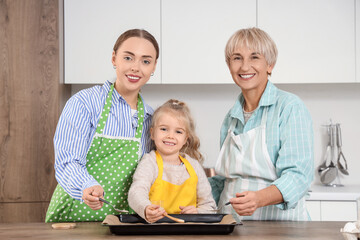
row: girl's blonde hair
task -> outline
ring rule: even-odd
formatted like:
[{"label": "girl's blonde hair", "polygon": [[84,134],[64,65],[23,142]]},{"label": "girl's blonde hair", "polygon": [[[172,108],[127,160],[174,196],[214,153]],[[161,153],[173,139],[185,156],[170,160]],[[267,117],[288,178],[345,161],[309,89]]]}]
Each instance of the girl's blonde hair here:
[{"label": "girl's blonde hair", "polygon": [[[170,99],[161,106],[157,108],[153,115],[152,121],[151,128],[155,127],[161,115],[167,113],[172,113],[180,120],[185,124],[185,129],[187,136],[187,140],[183,147],[180,150],[181,155],[184,157],[183,153],[184,153],[197,160],[202,163],[203,161],[203,157],[199,150],[200,145],[200,141],[195,132],[195,126],[194,121],[191,115],[190,110],[187,105],[183,102],[174,99]],[[156,150],[156,146],[152,140],[152,149]]]}]

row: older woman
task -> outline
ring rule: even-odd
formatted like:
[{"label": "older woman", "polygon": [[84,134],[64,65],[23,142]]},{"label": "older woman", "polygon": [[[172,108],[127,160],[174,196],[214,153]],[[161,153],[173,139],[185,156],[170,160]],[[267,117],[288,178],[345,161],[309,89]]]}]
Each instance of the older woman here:
[{"label": "older woman", "polygon": [[225,213],[232,213],[239,220],[309,220],[304,198],[313,179],[313,134],[311,117],[304,104],[297,96],[279,89],[271,83],[268,79],[272,72],[277,58],[277,49],[275,44],[268,34],[257,28],[238,30],[229,40],[225,48],[226,61],[234,82],[241,88],[241,93],[233,106],[225,117],[221,130],[221,150],[215,168],[218,175],[210,179],[214,197],[218,202],[219,207],[230,201],[231,205],[223,208]]}]

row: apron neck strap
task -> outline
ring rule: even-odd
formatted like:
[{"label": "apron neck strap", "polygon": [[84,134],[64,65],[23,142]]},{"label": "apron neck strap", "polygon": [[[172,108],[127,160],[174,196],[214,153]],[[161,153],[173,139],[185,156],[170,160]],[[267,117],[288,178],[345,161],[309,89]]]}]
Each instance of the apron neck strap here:
[{"label": "apron neck strap", "polygon": [[144,107],[142,99],[139,93],[138,96],[138,100],[137,104],[138,116],[137,114],[138,120],[138,126],[135,135],[135,137],[140,139],[142,135],[143,128],[144,116]]},{"label": "apron neck strap", "polygon": [[109,91],[100,117],[98,125],[96,129],[96,133],[100,134],[104,134],[103,133],[108,116],[110,111],[112,100],[112,95],[114,88],[114,84],[112,84]]},{"label": "apron neck strap", "polygon": [[[110,89],[107,96],[99,121],[98,125],[96,129],[96,133],[101,134],[103,134],[104,128],[109,115],[112,103],[112,99],[114,88],[114,84],[111,84]],[[142,99],[139,93],[138,95],[138,101],[137,105],[138,113],[138,126],[135,134],[135,138],[141,139],[143,127],[144,113],[144,107]]]}]

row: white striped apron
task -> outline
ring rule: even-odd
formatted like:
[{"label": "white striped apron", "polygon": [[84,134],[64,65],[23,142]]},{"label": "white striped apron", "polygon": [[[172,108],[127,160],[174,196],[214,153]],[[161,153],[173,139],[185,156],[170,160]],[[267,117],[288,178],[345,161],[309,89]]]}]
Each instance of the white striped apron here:
[{"label": "white striped apron", "polygon": [[[266,122],[268,109],[264,108],[261,125],[245,133],[237,135],[233,133],[236,125],[237,119],[233,119],[228,130],[228,133],[221,148],[219,156],[216,163],[215,170],[217,174],[225,177],[224,188],[220,196],[218,206],[222,206],[237,194],[246,191],[255,191],[263,189],[269,186],[278,178],[274,164],[272,162],[267,149],[266,140]],[[283,210],[273,205],[266,206],[258,209],[254,212],[252,216],[239,216],[230,205],[223,208],[223,212],[234,216],[237,221],[244,220],[282,220],[305,221],[310,220],[305,205],[305,198],[303,197],[298,203],[294,209]]]}]

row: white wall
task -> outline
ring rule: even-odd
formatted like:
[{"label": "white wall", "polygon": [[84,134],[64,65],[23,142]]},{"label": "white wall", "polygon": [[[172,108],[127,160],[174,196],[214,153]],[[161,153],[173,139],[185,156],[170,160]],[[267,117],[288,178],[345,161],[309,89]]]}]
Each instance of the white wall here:
[{"label": "white wall", "polygon": [[[330,117],[334,123],[340,123],[342,128],[343,151],[348,163],[350,175],[340,178],[341,182],[346,185],[353,184],[358,184],[360,180],[360,145],[359,141],[360,135],[360,84],[279,84],[278,87],[286,91],[292,92],[300,97],[306,104],[313,118],[315,138],[315,168],[322,162],[324,150],[326,143],[326,133],[325,128],[321,126],[329,123]],[[143,87],[142,93],[147,103],[155,108],[170,98],[174,98],[185,101],[190,106],[197,125],[197,131],[201,141],[201,150],[206,157],[204,165],[207,167],[213,167],[215,163],[219,150],[219,131],[224,116],[231,107],[240,91],[238,87],[234,84],[212,85],[151,85],[149,84]],[[92,85],[72,85],[72,93],[76,92]],[[316,171],[315,176],[315,183],[321,183]]]}]

